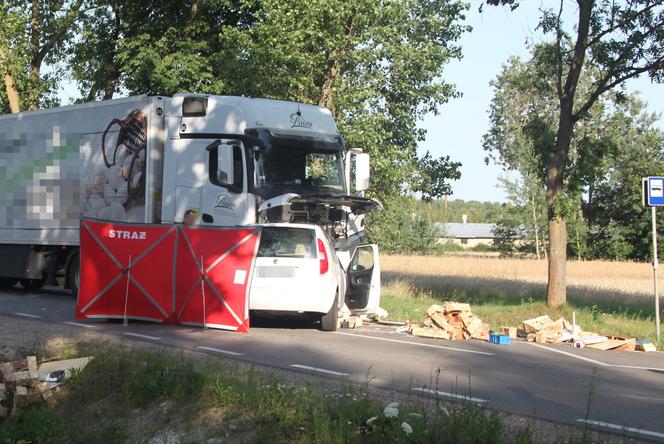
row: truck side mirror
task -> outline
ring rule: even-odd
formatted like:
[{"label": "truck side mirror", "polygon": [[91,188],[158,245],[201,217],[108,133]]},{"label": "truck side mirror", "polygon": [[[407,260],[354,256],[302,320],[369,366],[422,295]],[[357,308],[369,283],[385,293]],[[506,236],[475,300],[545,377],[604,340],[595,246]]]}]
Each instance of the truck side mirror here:
[{"label": "truck side mirror", "polygon": [[358,153],[354,154],[355,158],[355,191],[364,191],[368,189],[370,184],[370,158],[369,154],[365,153]]}]

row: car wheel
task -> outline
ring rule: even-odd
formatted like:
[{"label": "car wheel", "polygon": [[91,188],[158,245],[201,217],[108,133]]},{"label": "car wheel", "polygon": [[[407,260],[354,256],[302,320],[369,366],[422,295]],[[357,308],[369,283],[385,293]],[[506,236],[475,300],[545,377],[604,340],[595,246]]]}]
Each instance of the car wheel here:
[{"label": "car wheel", "polygon": [[321,331],[336,331],[338,324],[338,302],[339,296],[338,290],[331,308],[326,314],[322,315],[320,320],[321,326]]}]

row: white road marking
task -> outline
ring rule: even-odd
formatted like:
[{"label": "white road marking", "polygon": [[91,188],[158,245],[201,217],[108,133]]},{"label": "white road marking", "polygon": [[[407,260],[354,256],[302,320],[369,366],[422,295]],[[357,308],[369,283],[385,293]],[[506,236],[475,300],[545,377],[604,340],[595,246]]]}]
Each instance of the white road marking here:
[{"label": "white road marking", "polygon": [[31,318],[41,318],[41,316],[34,315],[20,312],[16,312],[13,314],[20,316]]},{"label": "white road marking", "polygon": [[68,325],[83,327],[87,328],[91,328],[95,327],[93,325],[80,323],[75,322],[65,321],[64,323]]},{"label": "white road marking", "polygon": [[339,332],[334,332],[335,334],[359,337],[390,342],[393,342],[411,345],[433,348],[449,350],[482,355],[494,356],[496,354],[494,353],[477,351],[458,348],[435,345],[415,342],[392,339],[360,334],[347,333]]},{"label": "white road marking", "polygon": [[162,338],[145,335],[135,333],[127,332],[122,333],[129,336],[141,338],[153,340],[159,340]]},{"label": "white road marking", "polygon": [[226,354],[234,356],[242,356],[243,354],[244,353],[240,353],[211,347],[203,346],[196,346],[197,350],[198,349],[215,352],[217,353]]},{"label": "white road marking", "polygon": [[337,376],[348,376],[348,373],[338,372],[330,370],[319,368],[313,367],[297,364],[292,364],[291,367],[322,373]]},{"label": "white road marking", "polygon": [[582,419],[577,419],[577,422],[586,423],[592,425],[623,431],[649,436],[660,438],[664,438],[664,433],[657,432],[641,429],[614,424],[598,421]]},{"label": "white road marking", "polygon": [[557,353],[565,355],[569,357],[589,362],[599,366],[605,367],[622,368],[630,369],[647,370],[659,371],[664,372],[664,368],[650,367],[639,366],[635,366],[616,364],[611,364],[581,356],[571,353],[560,350],[554,348],[541,345],[534,343],[527,343],[533,346]]},{"label": "white road marking", "polygon": [[601,366],[607,366],[607,364],[603,362],[588,358],[576,355],[572,353],[567,352],[548,347],[534,343],[528,343],[531,345],[536,347],[554,352],[568,356],[577,359],[585,361]]},{"label": "white road marking", "polygon": [[471,401],[477,403],[486,403],[489,401],[481,398],[477,398],[459,394],[453,393],[424,388],[412,388],[412,390],[416,391],[450,398],[467,401]]}]

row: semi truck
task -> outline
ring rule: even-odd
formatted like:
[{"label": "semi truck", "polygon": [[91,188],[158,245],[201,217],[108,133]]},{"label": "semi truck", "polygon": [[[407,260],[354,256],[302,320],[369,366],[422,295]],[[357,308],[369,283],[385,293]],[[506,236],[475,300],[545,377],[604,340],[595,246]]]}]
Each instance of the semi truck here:
[{"label": "semi truck", "polygon": [[201,226],[262,226],[262,234],[249,298],[250,310],[319,315],[324,330],[335,329],[339,310],[364,313],[380,310],[380,268],[377,245],[364,245],[364,220],[366,213],[381,209],[380,201],[363,196],[369,185],[369,156],[358,149],[347,149],[329,110],[317,106],[278,100],[198,94],[179,94],[172,96],[141,96],[0,116],[0,285],[7,288],[18,284],[31,291],[46,285],[62,285],[77,294],[80,282],[79,233],[80,217],[120,222],[163,224],[181,223],[193,213]]}]

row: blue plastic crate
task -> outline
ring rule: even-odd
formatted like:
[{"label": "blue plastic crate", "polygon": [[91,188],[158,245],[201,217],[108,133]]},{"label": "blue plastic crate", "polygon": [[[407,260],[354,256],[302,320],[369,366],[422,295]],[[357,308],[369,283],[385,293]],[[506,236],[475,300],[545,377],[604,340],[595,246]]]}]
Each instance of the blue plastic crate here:
[{"label": "blue plastic crate", "polygon": [[489,341],[492,343],[500,345],[510,345],[511,341],[510,336],[493,333],[489,333]]}]

